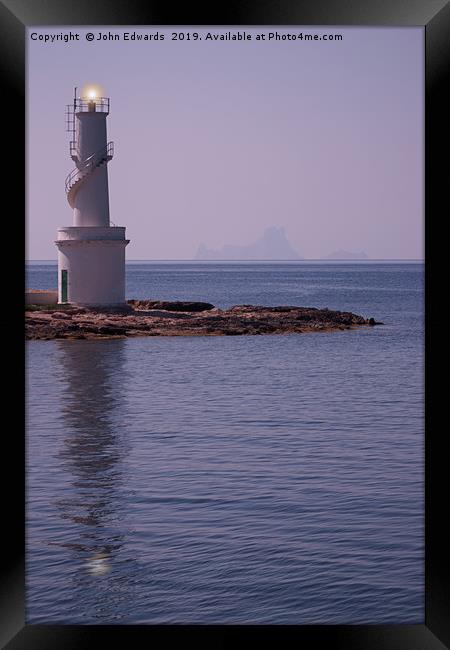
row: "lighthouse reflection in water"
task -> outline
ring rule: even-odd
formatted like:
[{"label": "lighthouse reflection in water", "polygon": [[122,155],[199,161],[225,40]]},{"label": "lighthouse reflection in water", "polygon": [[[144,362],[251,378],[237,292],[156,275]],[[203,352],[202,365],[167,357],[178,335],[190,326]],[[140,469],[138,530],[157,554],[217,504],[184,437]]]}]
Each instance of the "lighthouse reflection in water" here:
[{"label": "lighthouse reflection in water", "polygon": [[[28,569],[34,574],[41,562],[45,565],[47,574],[44,588],[33,592],[45,610],[45,601],[48,601],[48,613],[55,608],[54,594],[48,583],[60,581],[59,571],[64,563],[63,573],[67,581],[64,591],[76,605],[76,613],[68,602],[65,615],[83,620],[83,606],[89,611],[89,618],[94,621],[97,614],[102,619],[121,620],[123,605],[121,594],[126,590],[129,596],[129,582],[134,579],[136,571],[135,562],[123,552],[127,532],[126,487],[123,465],[127,452],[127,442],[120,416],[122,401],[121,387],[124,377],[123,341],[119,340],[96,345],[88,342],[56,343],[57,373],[60,385],[59,395],[55,395],[54,407],[60,411],[53,427],[47,427],[46,436],[54,441],[55,458],[41,458],[38,474],[29,471],[29,490],[33,491],[34,480],[41,482],[45,471],[48,493],[51,497],[45,509],[48,517],[45,532],[40,530],[39,522],[34,519],[32,510],[28,512],[29,534],[28,543],[35,546]],[[117,571],[117,563],[126,563],[126,572]],[[39,453],[30,439],[29,453]],[[108,584],[98,583],[108,575]],[[115,562],[117,572],[110,574]],[[36,403],[32,411],[40,410]],[[59,599],[59,606],[64,611],[64,606]],[[53,491],[51,483],[58,486]]]}]

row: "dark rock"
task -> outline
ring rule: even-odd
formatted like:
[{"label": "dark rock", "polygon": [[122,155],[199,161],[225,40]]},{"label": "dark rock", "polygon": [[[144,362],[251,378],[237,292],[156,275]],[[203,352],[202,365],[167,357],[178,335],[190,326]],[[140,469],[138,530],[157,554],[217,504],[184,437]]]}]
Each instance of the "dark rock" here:
[{"label": "dark rock", "polygon": [[148,310],[157,309],[168,311],[181,312],[197,312],[208,311],[215,308],[215,306],[209,303],[186,301],[160,301],[138,300],[131,300],[127,301],[130,306],[136,309],[144,309]]},{"label": "dark rock", "polygon": [[56,311],[51,314],[52,318],[57,319],[66,320],[70,320],[72,319],[72,315],[69,313],[60,312]]},{"label": "dark rock", "polygon": [[121,327],[106,325],[104,325],[97,328],[97,332],[102,335],[118,335],[125,334],[126,330],[125,326]]},{"label": "dark rock", "polygon": [[101,314],[128,314],[132,313],[133,309],[131,305],[127,304],[112,306],[100,306],[102,305],[90,307],[87,311],[89,312]]}]

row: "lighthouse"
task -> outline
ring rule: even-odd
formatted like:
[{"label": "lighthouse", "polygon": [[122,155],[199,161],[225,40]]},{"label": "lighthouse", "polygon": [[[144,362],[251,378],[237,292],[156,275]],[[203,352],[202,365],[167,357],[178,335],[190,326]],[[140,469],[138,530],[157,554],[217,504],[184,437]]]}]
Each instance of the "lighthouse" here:
[{"label": "lighthouse", "polygon": [[125,237],[125,227],[113,225],[110,219],[108,184],[108,164],[114,155],[114,143],[107,140],[107,119],[110,109],[110,98],[102,97],[92,88],[81,97],[77,97],[76,87],[73,103],[66,107],[66,128],[72,135],[70,142],[70,156],[76,166],[66,179],[65,186],[67,200],[73,212],[72,226],[59,227],[55,243],[58,249],[58,302],[90,307],[126,307],[125,294],[125,248],[129,242]]}]

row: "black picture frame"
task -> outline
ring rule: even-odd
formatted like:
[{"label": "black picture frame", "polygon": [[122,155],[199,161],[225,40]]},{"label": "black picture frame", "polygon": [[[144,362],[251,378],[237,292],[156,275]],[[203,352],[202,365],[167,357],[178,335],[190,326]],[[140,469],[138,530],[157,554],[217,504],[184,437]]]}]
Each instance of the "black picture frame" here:
[{"label": "black picture frame", "polygon": [[[249,642],[262,641],[279,646],[288,642],[304,648],[324,647],[367,650],[433,650],[450,646],[450,606],[448,544],[446,529],[446,432],[439,419],[436,375],[441,359],[441,348],[434,339],[439,330],[440,308],[432,298],[434,283],[444,270],[445,257],[437,254],[437,229],[445,196],[448,164],[441,163],[439,153],[443,153],[448,105],[444,100],[449,67],[448,45],[450,41],[450,6],[446,0],[322,0],[239,3],[231,0],[223,5],[199,7],[188,4],[176,9],[171,4],[141,0],[76,0],[3,0],[0,4],[0,67],[4,90],[1,105],[4,129],[2,147],[7,163],[2,192],[11,196],[10,208],[3,207],[8,226],[7,247],[16,253],[8,263],[5,277],[14,279],[14,300],[8,302],[8,319],[2,319],[4,347],[14,349],[13,364],[2,364],[9,381],[4,383],[4,415],[13,415],[4,431],[3,480],[7,476],[3,490],[6,521],[2,537],[0,597],[0,645],[11,650],[26,648],[53,650],[108,646],[110,642],[127,649],[163,642],[216,648],[243,640]],[[424,625],[272,626],[46,626],[25,625],[25,543],[25,425],[25,418],[16,416],[23,411],[25,348],[23,342],[23,311],[25,215],[25,33],[28,26],[143,25],[242,26],[246,25],[425,26],[425,78],[425,297],[426,301],[425,344],[426,348],[425,375],[426,422],[425,443],[425,621]]]}]

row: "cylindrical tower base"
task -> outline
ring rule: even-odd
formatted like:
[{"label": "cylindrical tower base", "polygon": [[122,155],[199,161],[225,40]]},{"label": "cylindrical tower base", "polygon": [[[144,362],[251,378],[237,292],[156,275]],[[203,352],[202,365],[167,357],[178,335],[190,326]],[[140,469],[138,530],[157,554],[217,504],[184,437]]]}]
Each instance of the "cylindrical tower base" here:
[{"label": "cylindrical tower base", "polygon": [[86,307],[116,307],[125,305],[125,248],[129,241],[124,238],[125,228],[61,228],[58,233],[58,239],[55,243],[58,248],[58,301]]}]

